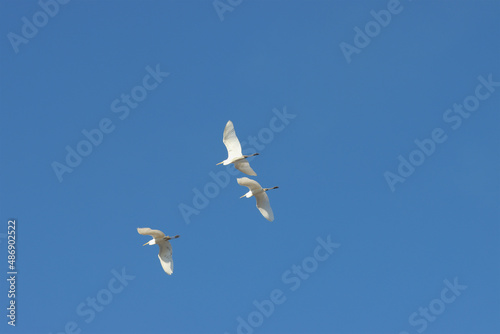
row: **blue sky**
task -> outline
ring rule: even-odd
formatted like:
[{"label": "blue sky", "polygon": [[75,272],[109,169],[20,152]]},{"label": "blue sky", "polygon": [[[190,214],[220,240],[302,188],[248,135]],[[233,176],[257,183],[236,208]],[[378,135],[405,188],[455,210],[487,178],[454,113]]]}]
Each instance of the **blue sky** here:
[{"label": "blue sky", "polygon": [[[2,333],[500,333],[499,143],[500,69],[500,5],[499,1],[228,1],[191,1],[9,1],[0,1],[0,54],[1,218],[0,241],[3,277],[7,277],[7,221],[16,217],[16,329],[7,324],[8,283],[1,279]],[[268,193],[276,220],[270,224],[256,209],[254,199],[239,199],[247,190],[235,181],[245,175],[215,164],[228,157],[221,137],[227,120],[232,120],[246,153],[262,153],[250,161],[263,187],[280,186]],[[136,227],[151,227],[181,237],[173,241],[174,275],[165,275],[157,258],[157,246],[140,246],[150,239],[136,233]],[[74,149],[81,158],[66,156]]]}]

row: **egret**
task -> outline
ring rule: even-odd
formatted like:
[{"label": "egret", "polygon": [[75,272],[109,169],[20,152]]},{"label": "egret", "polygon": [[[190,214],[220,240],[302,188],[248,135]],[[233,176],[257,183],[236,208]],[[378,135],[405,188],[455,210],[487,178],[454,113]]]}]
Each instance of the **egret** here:
[{"label": "egret", "polygon": [[266,191],[279,188],[277,186],[270,188],[262,188],[259,183],[246,177],[241,178],[236,178],[239,185],[245,186],[249,188],[248,192],[239,198],[247,197],[248,198],[255,196],[257,204],[256,205],[259,210],[264,217],[269,221],[273,221],[274,219],[273,211],[272,211]]},{"label": "egret", "polygon": [[180,237],[180,235],[172,236],[174,237],[166,236],[161,230],[153,230],[150,228],[137,228],[138,233],[142,235],[149,235],[154,238],[142,246],[158,244],[159,248],[159,252],[158,256],[160,260],[162,267],[167,274],[170,275],[173,273],[172,246],[168,240],[174,239]]},{"label": "egret", "polygon": [[222,164],[226,165],[234,163],[235,168],[246,174],[255,176],[257,175],[250,166],[250,165],[246,158],[254,156],[259,155],[259,153],[255,153],[250,155],[242,155],[241,145],[237,137],[235,132],[233,123],[229,120],[226,125],[224,131],[223,138],[223,142],[227,148],[228,154],[228,158],[225,160],[217,164],[218,165]]}]

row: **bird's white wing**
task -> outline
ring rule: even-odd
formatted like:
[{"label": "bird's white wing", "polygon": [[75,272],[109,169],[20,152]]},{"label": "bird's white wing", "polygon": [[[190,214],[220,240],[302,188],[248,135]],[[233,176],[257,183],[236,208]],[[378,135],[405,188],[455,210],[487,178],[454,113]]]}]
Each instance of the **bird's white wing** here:
[{"label": "bird's white wing", "polygon": [[236,135],[233,123],[230,121],[228,121],[225,127],[223,137],[223,142],[225,145],[227,149],[228,153],[228,158],[229,160],[235,157],[239,157],[242,156],[241,147],[241,145]]},{"label": "bird's white wing", "polygon": [[246,177],[242,177],[244,178],[237,178],[237,181],[239,185],[245,186],[249,188],[252,192],[255,192],[262,189],[262,188],[258,182],[254,180],[250,179]]},{"label": "bird's white wing", "polygon": [[254,171],[250,166],[249,162],[244,158],[234,162],[234,164],[235,168],[248,175],[255,176],[257,175]]},{"label": "bird's white wing", "polygon": [[257,207],[261,213],[267,220],[272,222],[274,219],[273,211],[272,211],[268,197],[266,193],[267,192],[262,192],[255,195],[257,203]]},{"label": "bird's white wing", "polygon": [[172,275],[173,271],[172,248],[170,242],[166,240],[162,240],[162,241],[158,243],[159,247],[159,252],[158,256],[160,260],[162,267],[167,274]]},{"label": "bird's white wing", "polygon": [[142,235],[149,235],[156,239],[165,237],[165,235],[162,231],[158,230],[153,230],[150,228],[137,228],[138,233]]}]

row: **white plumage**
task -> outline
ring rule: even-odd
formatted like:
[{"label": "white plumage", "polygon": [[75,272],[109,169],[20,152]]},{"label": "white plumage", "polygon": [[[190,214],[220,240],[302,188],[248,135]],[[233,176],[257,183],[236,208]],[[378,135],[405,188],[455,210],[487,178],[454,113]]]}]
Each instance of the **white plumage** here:
[{"label": "white plumage", "polygon": [[245,197],[249,198],[253,196],[256,198],[256,205],[259,210],[264,217],[269,221],[273,221],[274,217],[266,191],[273,189],[277,189],[279,187],[266,188],[262,188],[259,183],[246,177],[236,179],[238,184],[249,188],[249,191],[244,195],[239,198]]},{"label": "white plumage", "polygon": [[148,244],[151,245],[157,244],[159,247],[159,252],[158,256],[160,260],[162,267],[167,274],[172,275],[173,271],[172,248],[170,243],[168,240],[180,237],[177,235],[173,237],[167,236],[160,230],[153,230],[150,228],[137,228],[138,233],[142,235],[149,235],[153,237],[153,239],[143,245],[144,246]]},{"label": "white plumage", "polygon": [[235,168],[246,174],[255,176],[257,175],[250,166],[249,162],[245,159],[252,156],[259,155],[259,153],[255,153],[251,155],[242,155],[241,145],[236,135],[233,123],[229,120],[226,125],[224,131],[223,138],[223,142],[225,145],[228,152],[228,158],[225,160],[217,164],[217,165],[221,164],[226,165],[233,163]]}]

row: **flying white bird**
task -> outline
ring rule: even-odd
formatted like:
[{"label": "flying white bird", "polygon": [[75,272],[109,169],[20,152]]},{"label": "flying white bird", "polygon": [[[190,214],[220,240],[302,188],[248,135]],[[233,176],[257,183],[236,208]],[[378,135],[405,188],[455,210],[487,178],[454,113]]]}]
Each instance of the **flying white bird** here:
[{"label": "flying white bird", "polygon": [[259,210],[264,217],[269,221],[273,221],[274,219],[273,211],[272,211],[266,191],[279,188],[277,186],[270,188],[262,188],[259,183],[246,177],[241,178],[236,178],[239,185],[245,186],[249,188],[249,191],[244,195],[239,198],[247,197],[248,198],[255,196],[257,204],[256,205]]},{"label": "flying white bird", "polygon": [[259,155],[259,153],[255,153],[251,155],[242,155],[241,145],[236,135],[234,128],[233,123],[229,120],[226,125],[224,131],[223,138],[223,142],[227,148],[228,154],[228,158],[225,160],[217,164],[217,165],[221,164],[226,165],[234,163],[235,168],[246,174],[255,176],[257,175],[250,166],[250,165],[246,158],[254,156]]},{"label": "flying white bird", "polygon": [[177,238],[181,235],[172,236],[174,237],[167,236],[159,230],[153,230],[150,228],[137,228],[138,233],[144,235],[149,235],[154,238],[142,246],[158,244],[159,248],[159,252],[158,256],[160,260],[162,267],[167,274],[172,275],[173,271],[172,248],[170,243],[168,240]]}]

